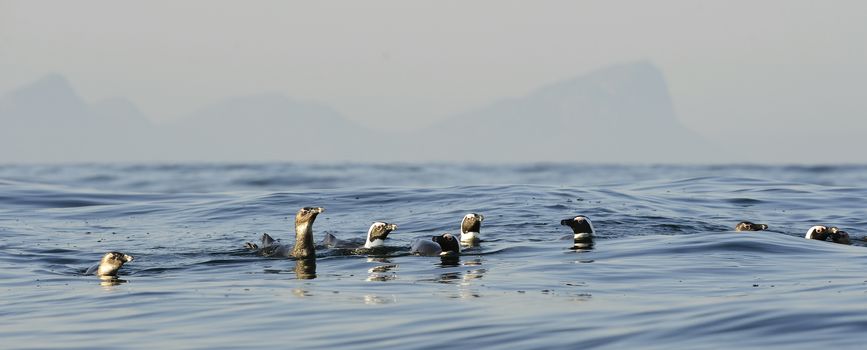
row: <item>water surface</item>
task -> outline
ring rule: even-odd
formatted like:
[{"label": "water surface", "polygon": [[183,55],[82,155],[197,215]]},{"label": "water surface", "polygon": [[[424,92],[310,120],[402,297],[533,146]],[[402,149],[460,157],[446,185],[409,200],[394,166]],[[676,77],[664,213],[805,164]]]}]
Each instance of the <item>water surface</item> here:
[{"label": "water surface", "polygon": [[[867,166],[625,166],[544,164],[523,166],[330,164],[147,165],[92,165],[0,165],[0,336],[4,348],[231,348],[260,346],[355,349],[468,347],[553,348],[814,348],[821,345],[860,349],[867,326],[867,251],[861,239],[867,222]],[[241,247],[266,232],[290,244],[294,211],[303,206],[326,206],[314,229],[317,241],[327,231],[341,238],[361,237],[374,219],[399,224],[387,243],[396,249],[378,255],[348,255],[341,251],[320,249],[314,266],[285,259],[257,257]],[[484,213],[483,242],[454,261],[407,255],[411,239],[458,229],[461,217],[468,212]],[[120,272],[125,283],[107,284],[81,273],[110,249],[137,257]],[[599,238],[593,250],[575,251],[561,237],[570,233],[558,221],[579,214],[592,218]],[[803,239],[803,233],[814,224],[836,225],[849,231],[856,241],[853,247]],[[759,233],[737,233],[730,231],[740,219],[766,223],[772,230]]]}]

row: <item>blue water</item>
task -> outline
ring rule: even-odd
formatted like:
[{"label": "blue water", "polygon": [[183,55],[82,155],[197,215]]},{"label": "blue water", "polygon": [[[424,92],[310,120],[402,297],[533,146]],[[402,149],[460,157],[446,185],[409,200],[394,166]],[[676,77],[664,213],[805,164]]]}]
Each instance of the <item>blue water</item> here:
[{"label": "blue water", "polygon": [[[471,347],[500,348],[813,348],[820,346],[861,349],[867,337],[867,250],[863,240],[867,219],[867,166],[623,166],[546,164],[521,166],[329,164],[146,165],[9,165],[0,167],[0,348],[246,348],[258,346],[355,349]],[[374,219],[400,225],[386,243],[397,249],[384,255],[367,256],[320,249],[314,267],[290,260],[255,256],[241,247],[266,232],[291,244],[293,215],[302,205],[328,208],[314,224],[315,239],[329,232],[341,238],[361,237]],[[407,255],[411,239],[458,229],[461,217],[470,211],[485,214],[481,246],[465,252],[457,262]],[[593,250],[570,251],[571,242],[558,239],[571,232],[558,221],[580,214],[592,218],[599,238]],[[123,283],[109,284],[82,272],[111,249],[137,257],[120,270]],[[816,224],[835,225],[848,231],[856,243],[851,246],[802,239],[807,229]],[[770,231],[738,234],[731,230],[740,219],[767,223]]]}]

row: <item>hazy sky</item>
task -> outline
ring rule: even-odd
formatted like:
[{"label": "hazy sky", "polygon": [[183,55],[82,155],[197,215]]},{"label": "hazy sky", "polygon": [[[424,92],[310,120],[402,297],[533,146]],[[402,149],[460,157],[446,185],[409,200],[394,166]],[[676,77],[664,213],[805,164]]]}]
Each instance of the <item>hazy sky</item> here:
[{"label": "hazy sky", "polygon": [[508,96],[519,96],[543,84],[571,77],[614,63],[649,60],[664,70],[679,117],[688,127],[714,139],[746,130],[799,135],[809,131],[839,132],[846,137],[864,136],[867,125],[867,3],[860,1],[631,1],[298,1],[0,1],[0,92],[5,92],[53,71],[65,75],[88,102],[115,96],[126,96],[154,121],[163,121],[187,114],[224,97],[275,91],[332,105],[348,117],[368,125],[400,129],[413,128]]}]

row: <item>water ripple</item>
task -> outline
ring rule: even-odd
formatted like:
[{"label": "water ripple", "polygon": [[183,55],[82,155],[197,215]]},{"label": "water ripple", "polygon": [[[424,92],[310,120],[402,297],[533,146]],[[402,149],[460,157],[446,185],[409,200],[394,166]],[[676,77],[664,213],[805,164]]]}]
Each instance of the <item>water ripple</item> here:
[{"label": "water ripple", "polygon": [[[863,274],[867,212],[867,166],[636,166],[560,164],[513,165],[445,164],[260,164],[126,165],[1,166],[0,174],[0,289],[4,294],[0,335],[5,343],[34,348],[89,348],[192,347],[225,348],[295,345],[307,348],[414,348],[469,347],[600,348],[861,347],[858,331],[867,325],[861,305],[867,302],[867,279]],[[374,219],[399,224],[382,250],[319,249],[315,265],[282,258],[261,258],[241,247],[266,232],[290,245],[295,240],[291,221],[297,208],[311,204],[328,208],[313,225],[317,241],[325,231],[345,239],[362,239]],[[460,218],[469,211],[485,214],[481,246],[465,249],[457,260],[409,255],[411,240],[447,232],[458,233]],[[123,251],[137,258],[119,270],[123,283],[107,283],[82,273],[108,250]],[[590,216],[598,233],[593,249],[571,250],[570,231],[558,222],[578,214]],[[807,228],[820,223],[845,228],[857,242],[851,246],[802,239]],[[733,233],[734,224],[742,219],[769,224],[768,232]]]}]

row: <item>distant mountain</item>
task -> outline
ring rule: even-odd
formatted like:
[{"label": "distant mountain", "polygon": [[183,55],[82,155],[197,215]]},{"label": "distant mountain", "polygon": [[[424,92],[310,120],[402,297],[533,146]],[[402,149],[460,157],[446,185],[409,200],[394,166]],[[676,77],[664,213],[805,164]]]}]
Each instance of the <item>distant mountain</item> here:
[{"label": "distant mountain", "polygon": [[499,101],[479,110],[458,115],[408,137],[418,143],[416,150],[424,159],[499,162],[547,161],[575,162],[587,161],[594,162],[676,162],[686,160],[698,161],[710,159],[710,154],[715,152],[713,146],[679,122],[673,109],[667,86],[662,73],[650,63],[642,62],[612,66],[578,77],[542,87],[523,97]]},{"label": "distant mountain", "polygon": [[378,133],[349,121],[330,107],[312,102],[294,100],[280,94],[262,94],[225,100],[206,107],[190,116],[168,126],[171,137],[179,143],[175,149],[186,159],[217,161],[227,159],[253,161],[298,160],[305,161],[328,160],[353,160],[363,155],[369,139],[374,139]]},{"label": "distant mountain", "polygon": [[72,162],[105,160],[146,159],[134,149],[153,128],[150,124],[127,100],[115,99],[93,105],[89,105],[80,98],[64,77],[53,73],[37,81],[0,97],[0,122],[4,127],[0,129],[0,161],[13,162]]},{"label": "distant mountain", "polygon": [[189,116],[165,125],[154,125],[128,100],[115,98],[89,104],[80,98],[64,77],[54,74],[0,97],[0,162],[165,161],[455,161],[502,162],[552,161],[573,162],[676,162],[685,160],[706,161],[715,157],[712,146],[680,124],[673,109],[665,81],[660,71],[650,64],[642,62],[614,66],[539,88],[523,97],[503,100],[478,110],[461,114],[425,129],[408,133],[387,133],[369,129],[348,120],[332,108],[315,102],[295,100],[279,94],[263,94],[226,99],[205,107]]}]

